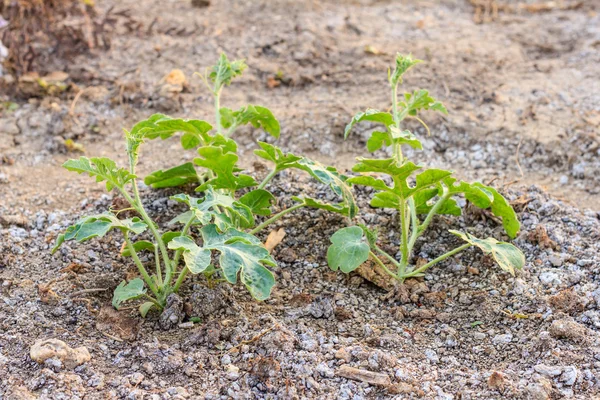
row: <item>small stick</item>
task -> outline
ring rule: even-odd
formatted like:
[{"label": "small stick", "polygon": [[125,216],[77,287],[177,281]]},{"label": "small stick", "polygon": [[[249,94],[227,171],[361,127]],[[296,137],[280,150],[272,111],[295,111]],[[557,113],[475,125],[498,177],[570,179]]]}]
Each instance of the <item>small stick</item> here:
[{"label": "small stick", "polygon": [[109,289],[107,288],[93,288],[89,289],[84,289],[73,293],[68,296],[71,297],[75,297],[83,294],[90,293],[101,292],[106,291]]},{"label": "small stick", "polygon": [[522,179],[524,176],[524,174],[519,161],[519,155],[520,149],[523,139],[522,135],[521,137],[516,150],[516,163],[520,173]]}]

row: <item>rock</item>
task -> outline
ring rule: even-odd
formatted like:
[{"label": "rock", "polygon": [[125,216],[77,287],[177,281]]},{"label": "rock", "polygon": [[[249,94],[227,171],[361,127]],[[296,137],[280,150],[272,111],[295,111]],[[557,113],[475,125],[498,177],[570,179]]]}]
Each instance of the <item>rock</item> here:
[{"label": "rock", "polygon": [[528,396],[527,398],[531,400],[549,400],[550,398],[549,394],[545,386],[541,384],[533,383],[528,385],[526,389]]},{"label": "rock", "polygon": [[550,336],[556,339],[567,339],[571,340],[575,342],[585,342],[589,331],[585,327],[571,319],[559,319],[553,321],[549,329]]},{"label": "rock", "polygon": [[211,289],[203,285],[197,284],[199,285],[194,285],[194,290],[190,298],[191,308],[190,317],[194,317],[207,318],[214,315],[226,306],[227,302],[222,290],[218,287]]},{"label": "rock", "polygon": [[315,318],[323,318],[327,319],[331,318],[334,314],[334,310],[333,303],[330,298],[323,296],[318,296],[308,307],[308,312]]},{"label": "rock", "polygon": [[232,364],[228,364],[226,368],[226,374],[227,378],[231,380],[235,380],[239,379],[240,374],[239,373],[239,368],[236,366]]},{"label": "rock", "polygon": [[572,287],[568,289],[564,290],[553,296],[548,299],[548,303],[551,305],[554,310],[563,311],[570,314],[580,313],[584,310],[586,304],[585,299],[577,295]]},{"label": "rock", "polygon": [[511,342],[513,338],[513,335],[510,333],[506,333],[508,334],[502,334],[494,336],[493,340],[492,338],[492,343],[496,345],[501,344],[506,344]]},{"label": "rock", "polygon": [[175,294],[171,294],[167,299],[167,303],[165,308],[159,319],[159,323],[162,329],[167,330],[171,329],[177,326],[183,321],[184,315],[183,308],[184,304],[182,300],[179,296]]},{"label": "rock", "polygon": [[343,360],[348,363],[349,362],[350,362],[352,358],[351,354],[348,350],[347,348],[341,348],[336,351],[335,356],[336,359],[340,359]]},{"label": "rock", "polygon": [[325,362],[321,362],[321,363],[317,365],[316,370],[322,377],[327,378],[332,378],[335,376],[334,372]]},{"label": "rock", "polygon": [[559,286],[562,282],[560,279],[558,274],[553,272],[549,272],[545,271],[547,272],[542,272],[539,276],[540,281],[545,285],[550,286]]},{"label": "rock", "polygon": [[349,379],[364,382],[375,385],[384,386],[388,386],[391,384],[391,380],[387,374],[372,372],[373,371],[364,370],[348,366],[349,365],[342,365],[337,371],[337,375]]},{"label": "rock", "polygon": [[559,366],[548,366],[544,364],[539,364],[534,366],[534,370],[538,373],[545,376],[550,377],[555,377],[560,375],[563,371],[561,367]]},{"label": "rock", "polygon": [[562,264],[562,258],[558,255],[554,254],[549,257],[549,259],[550,263],[555,267],[560,267]]},{"label": "rock", "polygon": [[53,358],[60,360],[65,367],[71,369],[83,364],[91,359],[91,356],[86,347],[79,347],[74,349],[70,347],[63,341],[56,339],[45,339],[36,342],[30,349],[30,355],[31,359],[41,364],[47,360]]},{"label": "rock", "polygon": [[559,380],[568,386],[573,386],[575,383],[577,379],[578,375],[578,371],[576,367],[574,366],[568,366],[564,368]]},{"label": "rock", "polygon": [[506,384],[506,380],[505,375],[497,371],[494,371],[489,377],[487,383],[489,388],[495,390],[502,390]]},{"label": "rock", "polygon": [[430,362],[434,363],[438,363],[439,361],[439,357],[435,351],[431,349],[426,349],[424,352],[425,355]]}]

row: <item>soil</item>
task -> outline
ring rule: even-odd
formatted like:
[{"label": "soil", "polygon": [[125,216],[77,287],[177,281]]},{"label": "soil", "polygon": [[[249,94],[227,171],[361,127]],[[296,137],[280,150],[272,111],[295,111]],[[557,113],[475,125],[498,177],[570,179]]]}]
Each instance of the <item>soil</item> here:
[{"label": "soil", "polygon": [[[600,80],[600,15],[594,2],[542,12],[501,12],[497,19],[481,24],[474,22],[474,9],[468,1],[256,1],[166,2],[108,1],[97,6],[127,8],[142,28],[113,36],[111,50],[65,62],[69,91],[23,99],[6,92],[4,99],[19,106],[0,115],[0,399],[204,398],[437,398],[442,399],[553,398],[595,398],[600,389],[600,255]],[[115,235],[81,245],[67,245],[54,257],[48,253],[56,234],[85,213],[107,210],[114,198],[87,177],[64,173],[59,165],[75,155],[64,143],[68,138],[83,146],[88,156],[109,156],[125,162],[121,129],[156,112],[212,120],[212,103],[200,79],[191,75],[211,65],[222,50],[232,58],[246,58],[250,69],[224,93],[223,104],[233,108],[248,103],[267,105],[282,123],[280,147],[347,169],[357,155],[366,155],[367,126],[361,126],[344,142],[342,130],[353,114],[368,107],[386,109],[389,103],[385,72],[398,50],[428,61],[406,77],[405,90],[425,87],[448,106],[449,116],[425,115],[433,133],[429,138],[417,124],[411,127],[424,136],[425,152],[408,153],[414,161],[454,169],[461,178],[491,181],[515,204],[523,226],[516,243],[527,256],[527,266],[514,278],[502,272],[474,249],[434,267],[421,281],[409,281],[395,297],[360,276],[331,272],[324,261],[330,235],[347,221],[322,211],[301,210],[280,221],[287,235],[275,249],[277,285],[271,299],[257,304],[242,288],[219,285],[212,289],[201,276],[189,280],[181,294],[184,307],[202,318],[198,323],[187,321],[165,332],[156,313],[142,319],[134,308],[116,313],[109,308],[112,290],[135,269],[118,255],[121,240]],[[438,218],[434,228],[418,242],[417,256],[430,260],[458,243],[446,230],[471,226],[473,235],[503,237],[496,221],[467,208],[461,218]],[[75,369],[48,359],[42,366],[30,358],[30,348],[37,340],[58,338],[73,348],[86,347],[92,359]],[[149,143],[143,149],[141,175],[192,158],[175,140]],[[362,222],[380,229],[381,243],[390,250],[398,245],[396,215],[369,208],[369,194],[357,189]],[[284,198],[307,191],[323,195],[327,191],[299,174],[281,174],[269,188]],[[143,189],[149,212],[163,224],[173,215],[168,191]],[[261,132],[247,127],[238,134],[244,165],[253,171],[255,139],[272,140]],[[188,77],[182,90],[170,88],[163,77],[178,68]]]}]

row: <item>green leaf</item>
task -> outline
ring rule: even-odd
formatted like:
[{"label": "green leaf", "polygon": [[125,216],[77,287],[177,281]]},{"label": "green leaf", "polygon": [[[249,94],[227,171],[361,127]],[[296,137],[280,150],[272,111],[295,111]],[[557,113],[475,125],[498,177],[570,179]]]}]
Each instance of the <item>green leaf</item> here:
[{"label": "green leaf", "polygon": [[345,127],[344,138],[346,139],[352,129],[357,123],[365,121],[380,123],[387,127],[394,124],[393,116],[389,113],[369,108],[364,112],[359,113],[355,115],[349,124]]},{"label": "green leaf", "polygon": [[493,201],[491,205],[491,212],[497,217],[501,218],[503,226],[507,234],[511,238],[515,238],[520,230],[520,223],[514,210],[508,201],[495,189],[477,182],[472,184],[483,190],[491,193],[493,197]]},{"label": "green leaf", "polygon": [[280,125],[277,119],[275,118],[270,110],[264,107],[255,105],[249,105],[233,112],[230,108],[221,108],[220,110],[222,126],[226,129],[233,128],[251,123],[256,128],[262,128],[265,132],[278,139],[280,135]]},{"label": "green leaf", "polygon": [[211,73],[209,75],[209,79],[214,83],[218,91],[224,85],[229,85],[234,77],[240,76],[247,67],[244,60],[238,60],[230,62],[225,54],[221,54],[219,59],[216,65],[212,69]]},{"label": "green leaf", "polygon": [[224,152],[223,148],[214,146],[206,146],[198,149],[198,153],[202,157],[193,159],[195,164],[213,171],[216,177],[206,182],[195,190],[200,191],[204,191],[209,185],[216,189],[228,189],[234,191],[243,188],[257,185],[256,181],[250,176],[242,174],[233,175],[240,170],[236,165],[238,158],[236,154]]},{"label": "green leaf", "polygon": [[274,163],[277,171],[281,171],[285,169],[293,167],[295,162],[302,159],[302,157],[293,155],[294,154],[288,153],[284,154],[281,149],[275,146],[268,143],[259,141],[258,143],[261,149],[253,151],[256,155],[266,160],[270,161]]},{"label": "green leaf", "polygon": [[[134,250],[137,252],[144,250],[149,250],[154,251],[155,247],[155,246],[152,242],[144,240],[141,240],[134,243],[133,244]],[[121,256],[128,257],[132,256],[129,250],[126,246],[121,253]]]},{"label": "green leaf", "polygon": [[370,250],[369,245],[363,241],[363,230],[358,226],[351,226],[353,227],[342,228],[332,235],[330,239],[331,244],[327,252],[327,261],[330,268],[335,271],[339,269],[343,272],[348,273],[356,269],[368,259]]},{"label": "green leaf", "polygon": [[403,112],[407,112],[409,114],[407,115],[416,116],[420,110],[430,110],[438,111],[446,115],[449,114],[448,113],[444,105],[431,96],[430,96],[428,91],[423,89],[418,89],[420,90],[415,90],[412,94],[408,93],[404,93],[405,101],[401,102],[401,104],[404,107]]},{"label": "green leaf", "polygon": [[293,196],[292,199],[303,204],[307,207],[326,210],[332,212],[347,216],[351,213],[347,204],[343,202],[339,203],[328,203],[315,199],[307,197],[301,197]]},{"label": "green leaf", "polygon": [[269,191],[262,189],[257,189],[247,193],[240,198],[239,202],[247,206],[251,210],[253,214],[258,215],[267,216],[272,213],[270,207],[275,203],[276,199]]},{"label": "green leaf", "polygon": [[143,280],[139,278],[135,278],[127,283],[124,281],[116,288],[113,295],[112,304],[114,308],[118,310],[121,304],[125,301],[138,298],[142,296],[146,293]]},{"label": "green leaf", "polygon": [[210,124],[203,120],[183,119],[174,119],[162,114],[154,114],[149,118],[136,124],[128,134],[133,137],[139,138],[138,140],[150,139],[150,140],[158,138],[167,139],[179,132],[183,133],[181,140],[182,146],[186,149],[195,148],[203,141],[210,141],[210,137],[207,133],[213,128]]},{"label": "green leaf", "polygon": [[306,158],[302,158],[294,162],[290,167],[296,168],[305,171],[320,182],[329,186],[337,195],[341,197],[344,209],[347,209],[347,216],[352,218],[356,215],[358,208],[349,185],[346,183],[349,182],[347,177],[341,174],[334,167],[327,167],[315,161]]},{"label": "green leaf", "polygon": [[[408,184],[407,179],[416,171],[423,168],[411,162],[406,162],[400,165],[393,158],[387,159],[368,159],[360,158],[358,163],[353,167],[353,171],[364,173],[384,173],[390,175],[393,180],[393,187],[388,186],[383,180],[368,176],[359,176],[348,179],[349,183],[369,186],[382,191],[374,196],[371,205],[374,207],[395,208],[399,208],[402,200],[414,196],[423,191],[437,187],[444,179],[450,176],[453,172],[439,169],[428,169],[416,175],[416,182],[413,187]],[[419,199],[419,206],[436,195],[430,191],[426,193],[431,197],[424,199]]]},{"label": "green leaf", "polygon": [[161,238],[164,244],[166,245],[175,238],[181,236],[181,232],[177,231],[166,231],[168,232],[164,232],[161,236]]},{"label": "green leaf", "polygon": [[392,143],[389,133],[385,132],[378,131],[374,131],[371,135],[367,142],[367,148],[369,152],[374,152],[385,146],[390,146]]},{"label": "green leaf", "polygon": [[91,216],[83,218],[74,225],[68,227],[64,234],[57,238],[57,243],[50,253],[54,254],[64,241],[75,240],[79,242],[83,242],[95,237],[102,237],[112,229],[118,229],[122,231],[129,231],[135,234],[140,234],[146,230],[147,225],[138,218],[126,219],[120,220],[111,214],[99,214],[101,215]]},{"label": "green leaf", "polygon": [[216,192],[210,185],[206,190],[204,198],[196,198],[183,194],[179,194],[171,197],[173,200],[187,204],[194,213],[199,222],[204,225],[210,223],[211,221],[215,223],[221,231],[225,231],[230,227],[243,228],[247,228],[254,225],[254,218],[251,209],[247,206],[230,196]]},{"label": "green leaf", "polygon": [[140,313],[143,318],[145,318],[148,313],[152,308],[156,308],[157,307],[155,303],[151,302],[144,302],[144,303],[140,305],[139,310]]},{"label": "green leaf", "polygon": [[450,230],[451,233],[460,237],[460,238],[473,245],[480,248],[485,254],[491,254],[500,267],[514,276],[515,272],[515,269],[522,269],[525,264],[525,256],[517,247],[509,243],[504,242],[500,242],[493,238],[479,239],[469,234],[454,230]]},{"label": "green leaf", "polygon": [[411,54],[405,56],[401,54],[399,52],[396,56],[396,66],[391,76],[390,77],[390,81],[393,85],[397,85],[398,83],[402,83],[402,75],[406,72],[415,65],[416,65],[424,61],[417,59],[413,59]]},{"label": "green leaf", "polygon": [[147,185],[156,189],[159,188],[174,187],[186,185],[186,184],[198,182],[199,178],[194,166],[191,162],[189,162],[169,169],[165,171],[161,170],[156,171],[145,177],[144,182]]},{"label": "green leaf", "polygon": [[87,173],[88,175],[96,178],[96,182],[106,181],[106,188],[109,192],[115,187],[122,189],[124,185],[133,180],[136,176],[132,174],[126,169],[117,167],[115,162],[108,158],[93,158],[81,157],[78,159],[70,159],[63,164],[63,167],[70,171],[73,171],[79,173]]},{"label": "green leaf", "polygon": [[191,273],[196,274],[204,272],[211,262],[211,251],[208,249],[199,247],[189,236],[178,236],[168,243],[168,248],[174,250],[183,250],[183,256],[185,264]]},{"label": "green leaf", "polygon": [[419,139],[411,132],[407,130],[400,130],[393,126],[389,128],[394,142],[403,145],[408,145],[417,150],[422,150],[422,145]]},{"label": "green leaf", "polygon": [[222,233],[218,232],[216,225],[211,224],[203,227],[200,231],[203,241],[204,248],[216,250],[220,253],[219,262],[223,275],[228,282],[235,284],[239,275],[242,282],[247,288],[253,297],[258,300],[264,300],[268,298],[275,283],[274,274],[265,267],[277,265],[269,252],[255,236],[232,229]]}]

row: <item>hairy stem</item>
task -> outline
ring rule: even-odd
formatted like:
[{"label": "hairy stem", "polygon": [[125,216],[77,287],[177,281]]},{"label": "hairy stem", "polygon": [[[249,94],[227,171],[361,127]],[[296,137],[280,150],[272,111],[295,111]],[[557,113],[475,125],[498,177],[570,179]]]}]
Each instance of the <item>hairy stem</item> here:
[{"label": "hairy stem", "polygon": [[259,189],[263,189],[268,183],[269,181],[273,179],[273,178],[279,171],[276,169],[275,169],[269,173],[258,186],[257,188]]},{"label": "hairy stem", "polygon": [[398,268],[400,267],[400,263],[392,256],[386,252],[376,245],[375,246],[375,250],[376,250],[383,256],[389,260],[393,264]]},{"label": "hairy stem", "polygon": [[418,235],[422,234],[427,228],[431,222],[434,216],[436,215],[440,208],[450,196],[446,189],[444,189],[444,193],[435,204],[427,215],[425,220],[420,226]]},{"label": "hairy stem", "polygon": [[215,117],[216,130],[218,134],[221,134],[222,132],[221,120],[220,115],[220,100],[221,88],[217,88],[215,87],[214,95]]},{"label": "hairy stem", "polygon": [[[184,227],[181,232],[181,236],[186,236],[193,222],[195,221],[196,217],[193,217],[188,220],[184,226]],[[175,254],[173,260],[173,268],[177,269],[179,261],[179,260],[183,251],[184,250],[180,249],[175,252]]]},{"label": "hairy stem", "polygon": [[405,199],[401,199],[401,206],[399,210],[400,215],[401,233],[401,251],[402,257],[399,268],[398,275],[402,276],[403,275],[408,264],[410,254],[409,253],[408,239],[409,221],[410,217],[407,219],[407,211]]},{"label": "hairy stem", "polygon": [[185,265],[184,267],[180,272],[178,277],[173,288],[173,291],[176,292],[178,291],[181,285],[184,281],[186,277],[189,270]]},{"label": "hairy stem", "polygon": [[145,294],[142,296],[151,302],[155,305],[161,310],[164,308],[157,300],[150,296],[146,294]]},{"label": "hairy stem", "polygon": [[130,253],[133,260],[137,267],[139,272],[146,283],[153,293],[158,296],[159,295],[159,291],[152,279],[146,270],[138,256],[132,243],[130,239],[127,231],[123,231],[124,238],[128,249]]},{"label": "hairy stem", "polygon": [[399,276],[395,274],[389,269],[385,265],[377,256],[377,255],[370,251],[369,254],[374,261],[388,274],[394,278],[399,280]]},{"label": "hairy stem", "polygon": [[440,256],[424,265],[417,269],[406,274],[400,277],[403,279],[410,277],[415,276],[423,272],[432,266],[459,252],[464,250],[473,245],[469,244],[471,243],[467,243],[446,253]]},{"label": "hairy stem", "polygon": [[162,287],[163,286],[163,282],[161,266],[159,252],[158,246],[157,248],[156,245],[154,249],[155,257],[156,271],[156,275],[158,283],[158,285]]},{"label": "hairy stem", "polygon": [[[397,86],[398,86],[397,82],[392,82],[391,86],[392,106],[392,112],[395,126],[399,131],[400,127],[400,120],[398,111],[397,90]],[[393,142],[393,149],[394,157],[399,163],[403,163],[403,156],[401,147],[402,146],[398,143]]]},{"label": "hairy stem", "polygon": [[412,225],[410,238],[408,244],[409,252],[412,252],[414,245],[419,234],[419,221],[416,212],[416,206],[413,198],[411,197],[409,200],[409,208]]},{"label": "hairy stem", "polygon": [[255,234],[259,232],[267,226],[278,220],[285,215],[293,211],[302,207],[304,207],[304,203],[300,203],[286,209],[282,211],[270,218],[265,221],[250,231],[250,234]]}]

